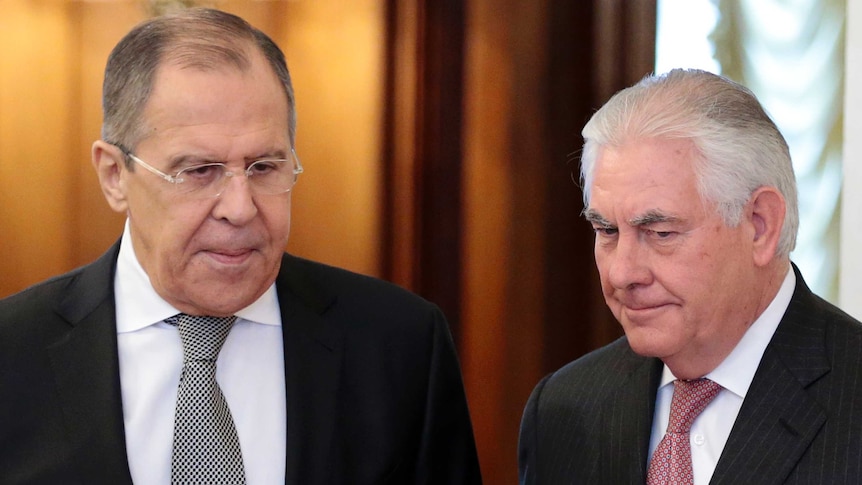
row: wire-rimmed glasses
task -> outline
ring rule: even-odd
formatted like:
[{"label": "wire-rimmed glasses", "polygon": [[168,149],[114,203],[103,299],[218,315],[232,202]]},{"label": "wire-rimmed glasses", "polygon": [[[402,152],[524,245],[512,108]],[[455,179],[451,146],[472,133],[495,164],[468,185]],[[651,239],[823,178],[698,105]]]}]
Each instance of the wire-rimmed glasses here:
[{"label": "wire-rimmed glasses", "polygon": [[230,178],[243,173],[247,178],[251,189],[255,194],[274,195],[286,193],[292,189],[303,170],[301,163],[293,148],[291,148],[289,159],[269,158],[255,160],[242,171],[231,171],[225,163],[205,163],[184,168],[173,175],[167,174],[145,162],[121,145],[115,144],[124,155],[145,169],[175,186],[178,193],[203,198],[220,196]]}]

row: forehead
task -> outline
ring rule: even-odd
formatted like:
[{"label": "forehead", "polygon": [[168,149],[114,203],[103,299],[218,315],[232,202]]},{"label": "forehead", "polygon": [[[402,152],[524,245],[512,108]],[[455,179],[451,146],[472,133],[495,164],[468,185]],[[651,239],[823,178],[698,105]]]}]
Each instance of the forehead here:
[{"label": "forehead", "polygon": [[[185,62],[169,61],[162,64],[156,70],[151,94],[144,110],[150,112],[171,107],[180,112],[187,112],[188,106],[197,106],[210,105],[223,108],[229,101],[242,99],[248,103],[258,102],[264,105],[275,105],[280,108],[287,105],[287,97],[276,74],[260,53],[252,52],[248,64],[242,67],[232,63],[221,63],[205,66],[189,64]],[[287,113],[285,109],[280,116],[286,119]],[[224,98],[224,94],[232,94],[231,98]],[[259,107],[256,103],[251,107]],[[228,106],[237,108],[241,106]]]},{"label": "forehead", "polygon": [[629,221],[650,214],[682,215],[693,210],[701,211],[703,206],[697,187],[694,165],[698,152],[690,140],[663,139],[632,140],[621,147],[603,147],[597,159],[591,186],[590,211],[610,220],[622,218]]},{"label": "forehead", "polygon": [[167,150],[180,149],[185,144],[200,145],[219,153],[233,153],[234,145],[288,144],[288,114],[287,97],[278,78],[261,55],[253,55],[246,70],[229,64],[203,69],[169,62],[157,70],[152,93],[144,109],[144,115],[147,131],[142,140],[142,145],[156,144]]}]

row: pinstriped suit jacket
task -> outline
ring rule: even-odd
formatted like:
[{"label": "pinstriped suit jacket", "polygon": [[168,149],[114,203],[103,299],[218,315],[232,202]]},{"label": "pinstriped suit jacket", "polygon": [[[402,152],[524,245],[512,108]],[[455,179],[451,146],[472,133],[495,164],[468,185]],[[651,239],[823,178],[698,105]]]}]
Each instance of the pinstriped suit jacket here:
[{"label": "pinstriped suit jacket", "polygon": [[[765,352],[710,483],[719,484],[862,484],[862,324],[811,292],[795,266],[797,285],[789,306]],[[519,476],[522,484],[560,485],[565,484],[645,484],[649,440],[662,361],[634,354],[624,337],[573,362],[542,380],[533,391],[523,416],[519,446]]]}]

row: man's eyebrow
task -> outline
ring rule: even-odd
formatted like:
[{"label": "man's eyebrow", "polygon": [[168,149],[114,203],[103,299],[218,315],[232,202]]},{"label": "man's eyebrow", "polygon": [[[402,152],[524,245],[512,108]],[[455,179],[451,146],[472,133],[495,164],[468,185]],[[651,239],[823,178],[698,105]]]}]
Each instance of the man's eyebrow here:
[{"label": "man's eyebrow", "polygon": [[168,160],[168,165],[166,169],[170,174],[181,169],[212,162],[208,157],[189,154],[181,154],[173,157]]},{"label": "man's eyebrow", "polygon": [[[169,164],[167,169],[172,173],[183,168],[208,163],[222,163],[226,164],[229,162],[204,154],[189,154],[180,154],[169,159]],[[268,151],[264,151],[255,156],[245,157],[244,162],[249,164],[259,160],[270,159],[289,159],[285,150],[276,148]]]},{"label": "man's eyebrow", "polygon": [[[671,223],[678,222],[679,218],[662,212],[658,210],[650,210],[645,213],[628,220],[627,224],[633,227],[644,226],[661,223]],[[613,223],[607,219],[594,209],[587,209],[582,213],[587,221],[598,226],[605,227],[616,227]]]},{"label": "man's eyebrow", "polygon": [[633,218],[628,221],[628,224],[634,227],[662,223],[671,223],[679,221],[679,218],[668,214],[663,213],[657,210],[650,210],[643,214]]},{"label": "man's eyebrow", "polygon": [[607,219],[599,213],[593,209],[586,209],[583,213],[583,215],[587,221],[593,224],[603,227],[614,227],[614,225]]}]

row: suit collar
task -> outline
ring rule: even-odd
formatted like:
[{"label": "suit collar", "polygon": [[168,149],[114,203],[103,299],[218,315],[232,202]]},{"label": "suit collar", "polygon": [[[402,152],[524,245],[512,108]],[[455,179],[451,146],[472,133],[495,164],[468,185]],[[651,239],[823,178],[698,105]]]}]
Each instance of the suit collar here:
[{"label": "suit collar", "polygon": [[650,436],[655,407],[655,400],[663,366],[660,359],[638,356],[626,344],[626,355],[615,364],[631,368],[626,377],[610,396],[603,408],[600,430],[617,430],[600,433],[603,442],[600,448],[602,453],[598,460],[600,464],[600,483],[644,483]]},{"label": "suit collar", "polygon": [[[782,483],[825,423],[826,415],[822,408],[807,395],[806,388],[828,373],[831,367],[826,356],[825,326],[820,308],[822,304],[806,285],[797,267],[793,265],[797,284],[791,301],[760,363],[753,381],[713,475],[712,484],[730,484],[743,482],[757,475],[760,484]],[[601,483],[644,483],[655,398],[663,366],[659,359],[639,357],[628,347],[626,356],[618,364],[630,368],[628,376],[604,405],[600,428],[611,431],[602,434],[602,454],[599,458]],[[768,471],[764,468],[763,452],[770,454]],[[619,450],[637,450],[630,453],[620,453]]]},{"label": "suit collar", "polygon": [[336,297],[325,289],[309,272],[309,263],[285,254],[276,284],[282,314],[287,402],[287,457],[286,474],[288,483],[326,483],[335,437],[335,420],[338,415],[337,402],[342,354],[343,335],[324,315],[336,304]]},{"label": "suit collar", "polygon": [[[762,359],[716,468],[711,483],[737,483],[741,478],[734,474],[744,470],[749,477],[756,472],[767,483],[782,483],[827,420],[823,408],[806,394],[806,388],[829,372],[830,366],[826,356],[826,326],[819,308],[821,304],[805,283],[797,267],[793,265],[797,283],[792,299]],[[762,455],[767,449],[770,455],[768,470],[763,469]]]},{"label": "suit collar", "polygon": [[775,350],[776,357],[780,359],[802,387],[806,387],[827,373],[830,368],[825,349],[826,325],[820,312],[813,311],[822,305],[821,300],[813,294],[804,281],[798,267],[792,265],[797,281],[796,290],[777,330],[770,344]]},{"label": "suit collar", "polygon": [[[48,349],[67,426],[71,449],[76,450],[84,478],[116,477],[116,483],[130,483],[124,430],[117,344],[113,280],[119,246],[119,241],[97,261],[83,268],[70,277],[64,298],[57,303],[54,311],[69,324],[68,331]],[[285,254],[276,284],[283,326],[287,404],[287,483],[325,483],[333,444],[342,347],[342,333],[326,319],[325,315],[336,303],[335,295],[326,290],[308,269],[309,263]]]},{"label": "suit collar", "polygon": [[119,244],[115,245],[98,260],[70,276],[62,299],[55,306],[56,313],[69,324],[68,331],[47,349],[56,380],[58,396],[67,427],[67,437],[85,481],[99,481],[99,477],[113,477],[116,483],[130,483],[131,479],[127,464],[120,383],[113,292],[113,275]]}]

